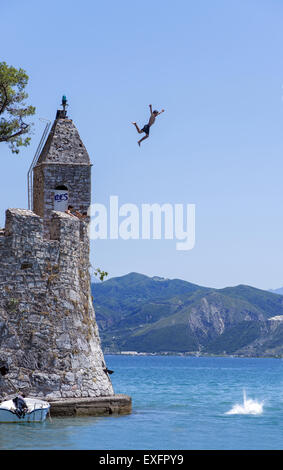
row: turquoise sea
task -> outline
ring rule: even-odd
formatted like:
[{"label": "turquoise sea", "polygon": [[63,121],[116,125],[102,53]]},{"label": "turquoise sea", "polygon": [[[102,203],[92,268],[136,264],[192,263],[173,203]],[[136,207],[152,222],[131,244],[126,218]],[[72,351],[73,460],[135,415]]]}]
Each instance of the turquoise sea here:
[{"label": "turquoise sea", "polygon": [[283,450],[283,359],[218,358],[171,356],[128,356],[110,355],[105,357],[108,368],[114,370],[111,379],[116,393],[124,393],[130,395],[133,401],[133,414],[125,416],[115,416],[96,418],[54,418],[40,424],[0,424],[0,449],[96,450],[113,450],[122,449],[133,450],[173,449],[192,450]]}]

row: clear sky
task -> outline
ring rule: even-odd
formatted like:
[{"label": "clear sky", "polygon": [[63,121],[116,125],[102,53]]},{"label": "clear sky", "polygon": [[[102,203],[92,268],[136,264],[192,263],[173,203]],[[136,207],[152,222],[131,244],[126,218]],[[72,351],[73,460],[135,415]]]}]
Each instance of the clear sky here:
[{"label": "clear sky", "polygon": [[[29,103],[36,106],[32,144],[17,156],[10,153],[7,145],[1,144],[1,190],[0,217],[3,226],[7,207],[27,207],[27,191],[26,176],[44,128],[40,117],[54,120],[62,95],[66,94],[69,103],[68,114],[77,127],[92,160],[93,200],[107,206],[111,195],[119,196],[119,204],[165,203],[196,204],[196,244],[191,251],[175,251],[175,240],[97,240],[91,244],[91,263],[109,272],[110,277],[122,275],[132,271],[172,278],[179,278],[202,285],[220,288],[230,285],[246,284],[265,289],[283,286],[283,53],[283,3],[279,0],[145,0],[141,2],[127,0],[100,2],[91,0],[65,1],[16,0],[1,3],[1,61],[26,70],[30,78],[28,87]],[[130,121],[136,120],[141,126],[147,122],[149,103],[158,109],[166,109],[152,128],[150,138],[138,147],[138,135]]]}]

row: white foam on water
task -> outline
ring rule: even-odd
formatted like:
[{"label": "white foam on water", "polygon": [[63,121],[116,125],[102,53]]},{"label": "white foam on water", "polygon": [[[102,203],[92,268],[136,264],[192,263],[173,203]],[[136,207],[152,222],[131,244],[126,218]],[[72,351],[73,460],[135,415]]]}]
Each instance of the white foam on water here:
[{"label": "white foam on water", "polygon": [[229,415],[242,414],[248,415],[246,414],[257,415],[262,414],[263,410],[263,402],[259,402],[256,400],[251,399],[247,399],[246,393],[244,389],[243,392],[243,404],[235,404],[232,408],[232,409],[225,413],[225,414]]}]

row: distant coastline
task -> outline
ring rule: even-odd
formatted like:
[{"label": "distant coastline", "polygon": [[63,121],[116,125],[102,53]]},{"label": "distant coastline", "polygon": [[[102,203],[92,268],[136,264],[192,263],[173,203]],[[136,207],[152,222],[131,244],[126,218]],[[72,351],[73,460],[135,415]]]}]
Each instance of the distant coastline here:
[{"label": "distant coastline", "polygon": [[245,355],[227,354],[214,354],[186,352],[148,352],[126,351],[115,352],[113,351],[104,351],[104,355],[107,356],[117,355],[124,356],[170,356],[193,357],[198,358],[202,357],[221,358],[221,357],[226,358],[245,358],[250,359],[248,358],[261,359],[283,359],[283,355],[272,355],[260,356],[262,355],[256,356],[253,355],[249,356]]}]

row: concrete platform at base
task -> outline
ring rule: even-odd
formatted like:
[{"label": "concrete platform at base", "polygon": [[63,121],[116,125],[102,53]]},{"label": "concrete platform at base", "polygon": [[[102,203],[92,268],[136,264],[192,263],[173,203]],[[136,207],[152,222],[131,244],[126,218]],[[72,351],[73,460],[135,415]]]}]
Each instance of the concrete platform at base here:
[{"label": "concrete platform at base", "polygon": [[132,402],[131,397],[123,394],[112,395],[114,396],[100,397],[74,398],[66,398],[58,399],[53,401],[49,400],[50,405],[50,412],[51,418],[54,417],[97,416],[107,416],[115,414],[119,415],[130,414],[132,411]]}]

